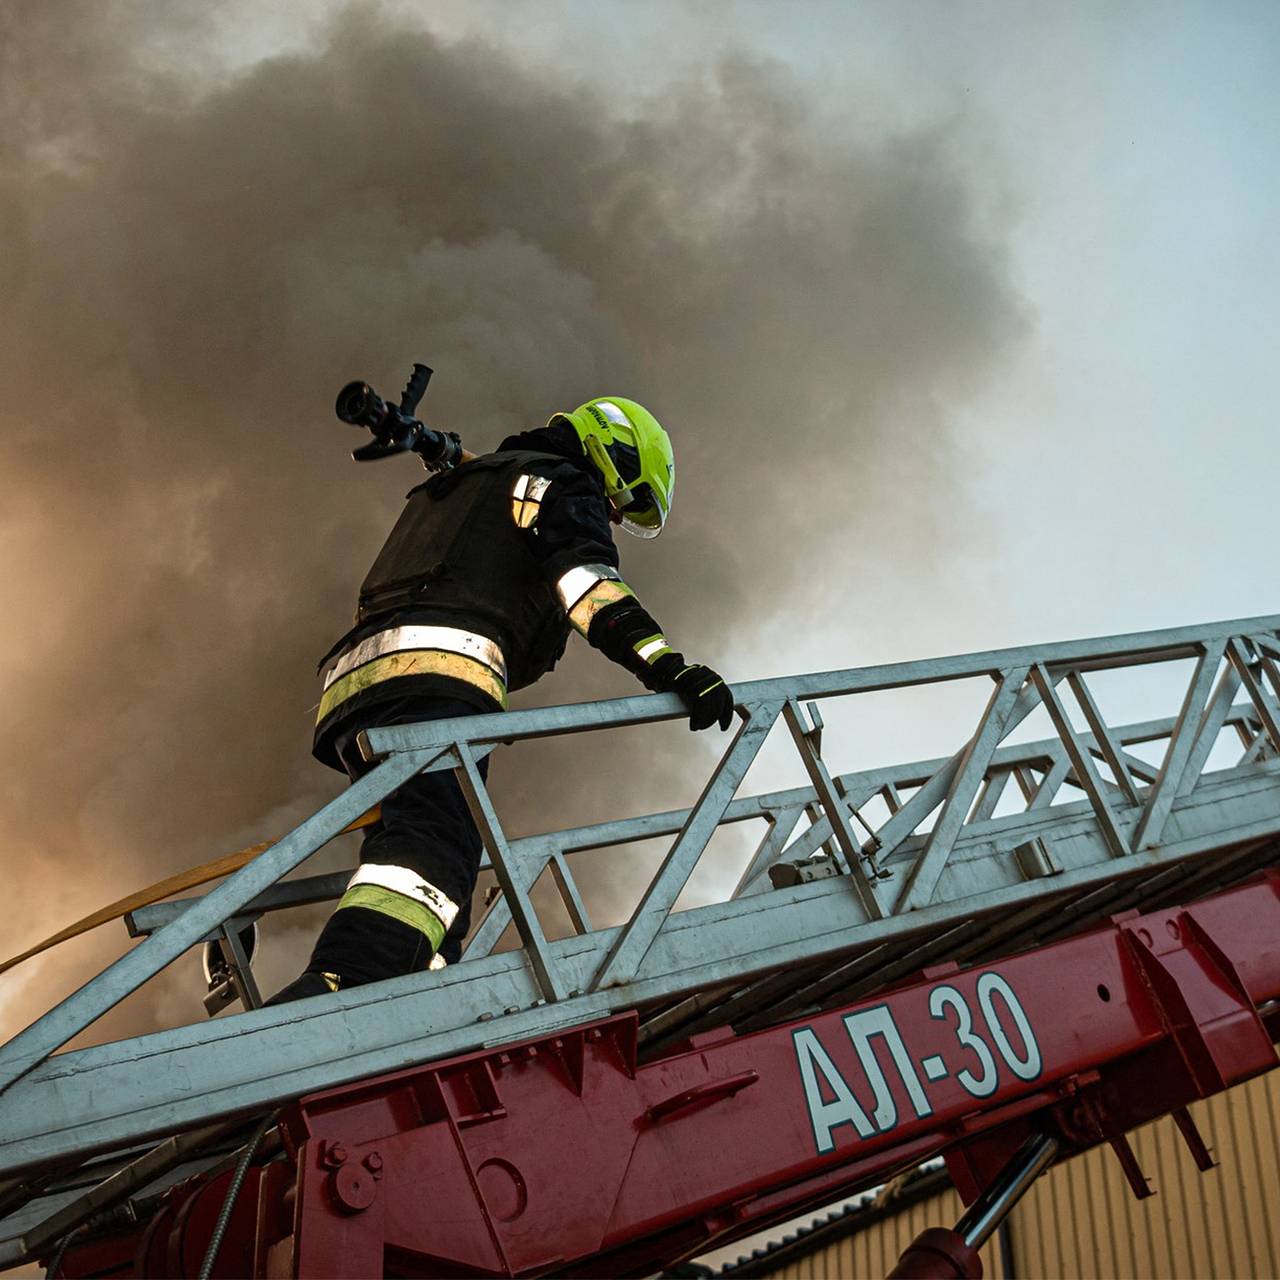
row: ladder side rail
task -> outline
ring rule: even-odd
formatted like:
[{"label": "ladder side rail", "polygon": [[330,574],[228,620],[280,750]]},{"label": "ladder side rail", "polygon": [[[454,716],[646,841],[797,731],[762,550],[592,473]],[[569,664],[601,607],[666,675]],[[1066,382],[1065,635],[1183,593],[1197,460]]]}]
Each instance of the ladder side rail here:
[{"label": "ladder side rail", "polygon": [[[741,683],[733,687],[740,705],[757,704],[776,699],[814,699],[976,678],[1020,665],[1039,664],[1082,671],[1140,665],[1197,657],[1206,641],[1256,633],[1280,633],[1280,614],[1107,637],[1011,648]],[[507,742],[634,723],[652,723],[688,714],[675,694],[660,694],[467,717],[465,739],[468,743]],[[368,729],[360,737],[369,758],[406,750],[447,749],[458,735],[454,722],[438,721],[421,724]]]},{"label": "ladder side rail", "polygon": [[[521,855],[550,857],[554,852],[571,853],[608,849],[645,839],[676,834],[688,819],[689,810],[685,808],[509,839],[510,846]],[[832,779],[850,808],[856,811],[879,791],[919,785],[950,760],[941,757],[921,762],[907,762],[839,775]],[[242,910],[245,915],[334,900],[342,896],[354,867],[343,871],[279,882],[253,898]],[[994,755],[988,777],[989,787],[981,806],[975,807],[971,823],[989,819],[1014,764],[1046,758],[1056,763],[1066,760],[1059,740],[1049,739],[1000,747]],[[773,814],[795,815],[785,833],[779,835],[776,828],[769,839],[776,841],[790,835],[804,805],[817,799],[813,786],[806,786],[736,798],[725,813],[724,824],[771,818]],[[125,921],[131,937],[153,933],[207,895],[198,894],[148,905],[131,912]],[[1170,718],[1137,722],[1114,730],[1117,740],[1129,745],[1166,736],[1175,721]],[[749,863],[734,897],[758,884],[771,863],[784,855],[807,856],[804,846],[766,850],[759,865]],[[1253,714],[1251,704],[1243,703],[1221,711],[1219,727],[1237,725]],[[1140,780],[1153,781],[1159,769],[1129,754],[1128,766]],[[814,849],[831,835],[823,818],[811,837]],[[492,870],[487,851],[483,852],[480,870]],[[214,928],[199,941],[212,940],[218,931]],[[1081,740],[1095,750],[1087,734]]]},{"label": "ladder side rail", "polygon": [[210,931],[240,912],[249,900],[284,876],[408,778],[432,762],[439,752],[413,750],[381,764],[220,885],[159,931],[151,935],[0,1048],[0,1093],[149,980]]}]

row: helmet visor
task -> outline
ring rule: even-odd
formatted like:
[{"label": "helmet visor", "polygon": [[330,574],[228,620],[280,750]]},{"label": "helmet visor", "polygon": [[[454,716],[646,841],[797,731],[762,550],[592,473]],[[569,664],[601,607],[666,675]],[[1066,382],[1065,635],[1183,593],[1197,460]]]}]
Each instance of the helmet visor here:
[{"label": "helmet visor", "polygon": [[621,510],[621,525],[628,532],[641,538],[654,538],[660,533],[665,523],[667,514],[657,493],[647,484],[641,483],[632,488],[632,501]]}]

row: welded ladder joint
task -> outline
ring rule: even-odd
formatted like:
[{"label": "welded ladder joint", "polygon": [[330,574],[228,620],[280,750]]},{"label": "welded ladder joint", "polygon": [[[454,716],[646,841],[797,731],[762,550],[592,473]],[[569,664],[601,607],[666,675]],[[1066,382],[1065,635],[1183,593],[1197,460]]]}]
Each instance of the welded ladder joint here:
[{"label": "welded ladder joint", "polygon": [[804,805],[796,804],[784,808],[769,810],[765,812],[766,830],[730,897],[734,899],[765,889],[767,882],[767,872],[779,859],[804,810]]}]

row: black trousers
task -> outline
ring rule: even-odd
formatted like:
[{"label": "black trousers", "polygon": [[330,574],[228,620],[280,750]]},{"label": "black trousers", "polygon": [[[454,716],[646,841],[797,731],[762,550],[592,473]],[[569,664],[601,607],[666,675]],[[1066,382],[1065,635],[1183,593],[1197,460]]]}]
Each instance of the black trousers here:
[{"label": "black trousers", "polygon": [[[382,801],[380,821],[365,830],[359,861],[409,867],[459,906],[459,912],[440,947],[440,954],[449,964],[457,961],[470,924],[470,909],[483,845],[453,769],[415,775]],[[410,926],[366,908],[351,907],[335,912],[319,938],[308,969],[341,974],[346,986],[423,969],[433,956],[428,939]],[[334,738],[337,754],[353,782],[376,766],[362,758],[355,739],[360,730],[477,714],[476,707],[456,699],[418,695],[392,700],[366,710],[357,723],[342,727]],[[479,763],[480,776],[488,778],[488,757]]]}]

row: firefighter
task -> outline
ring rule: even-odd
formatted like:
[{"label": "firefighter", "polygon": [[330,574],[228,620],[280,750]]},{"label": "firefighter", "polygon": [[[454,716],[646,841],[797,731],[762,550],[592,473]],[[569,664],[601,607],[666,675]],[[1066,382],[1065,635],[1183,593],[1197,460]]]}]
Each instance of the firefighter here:
[{"label": "firefighter", "polygon": [[[405,508],[362,585],[355,625],[320,663],[325,678],[313,749],[318,760],[356,779],[373,766],[358,750],[357,734],[364,729],[506,709],[508,693],[531,685],[556,664],[572,630],[635,675],[648,690],[678,693],[689,710],[691,729],[729,728],[734,707],[732,691],[714,670],[686,662],[620,575],[611,524],[646,539],[659,535],[670,513],[676,475],[670,439],[655,418],[635,401],[613,396],[599,398],[503,441],[498,450],[434,476],[409,493]],[[382,802],[380,821],[365,831],[358,869],[319,937],[303,974],[269,1001],[271,1005],[455,962],[467,933],[482,844],[454,772],[444,770],[415,776]]]}]

